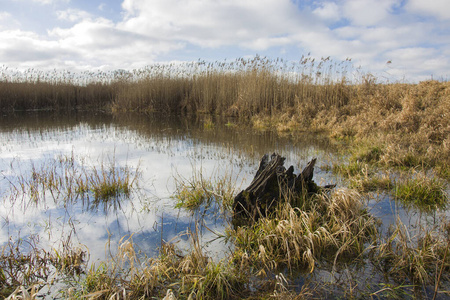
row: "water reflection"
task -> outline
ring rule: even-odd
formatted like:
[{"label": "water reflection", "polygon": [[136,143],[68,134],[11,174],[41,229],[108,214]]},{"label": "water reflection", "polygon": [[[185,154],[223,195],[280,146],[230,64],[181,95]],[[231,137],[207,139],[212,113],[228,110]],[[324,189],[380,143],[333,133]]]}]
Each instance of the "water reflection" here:
[{"label": "water reflection", "polygon": [[[105,245],[109,244],[112,251],[123,236],[133,234],[133,240],[142,251],[150,255],[155,254],[162,240],[168,241],[188,230],[194,230],[193,226],[195,217],[174,208],[174,201],[171,197],[175,189],[174,175],[189,178],[199,169],[205,178],[218,174],[233,174],[237,179],[237,190],[248,185],[263,154],[276,151],[287,158],[286,163],[301,168],[313,157],[319,157],[319,161],[326,161],[330,154],[326,140],[309,136],[293,139],[275,137],[272,133],[255,131],[250,128],[225,126],[234,120],[213,120],[214,128],[205,128],[203,119],[191,117],[163,117],[159,115],[131,115],[117,116],[89,113],[66,113],[36,112],[4,117],[0,119],[0,164],[1,176],[0,245],[4,245],[11,238],[25,238],[38,235],[43,248],[56,247],[70,235],[72,243],[85,245],[89,250],[91,261],[105,258]],[[98,169],[104,161],[112,158],[117,166],[140,172],[139,182],[128,197],[121,196],[106,202],[97,202],[81,197],[71,201],[63,201],[52,193],[46,193],[45,198],[35,203],[25,196],[14,191],[11,187],[20,183],[24,176],[31,176],[33,167],[38,169],[63,156],[72,156],[76,164]],[[213,232],[224,232],[226,218],[217,218],[212,216],[204,219],[206,227],[201,228],[205,245],[211,253],[225,252],[226,247]],[[315,174],[317,183],[333,181],[327,172],[319,172]],[[177,246],[188,248],[188,241],[180,238]]]}]

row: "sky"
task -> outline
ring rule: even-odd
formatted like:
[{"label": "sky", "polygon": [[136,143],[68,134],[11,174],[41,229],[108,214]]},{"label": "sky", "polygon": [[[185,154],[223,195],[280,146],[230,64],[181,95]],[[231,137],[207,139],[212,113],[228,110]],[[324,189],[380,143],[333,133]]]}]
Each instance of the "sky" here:
[{"label": "sky", "polygon": [[20,70],[31,68],[42,70],[94,71],[98,70],[137,69],[156,63],[205,60],[210,61],[231,61],[238,58],[248,58],[258,55],[272,59],[281,58],[290,61],[299,61],[304,54],[315,58],[328,57],[337,62],[351,58],[354,67],[373,74],[379,79],[394,82],[416,82],[430,79],[449,80],[450,70],[450,0],[209,0],[0,0],[0,66]]}]

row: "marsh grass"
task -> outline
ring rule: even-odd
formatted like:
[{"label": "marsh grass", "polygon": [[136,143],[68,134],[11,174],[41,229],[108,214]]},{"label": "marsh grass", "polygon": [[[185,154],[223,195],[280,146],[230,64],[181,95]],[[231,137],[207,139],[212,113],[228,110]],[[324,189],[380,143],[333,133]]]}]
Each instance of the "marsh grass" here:
[{"label": "marsh grass", "polygon": [[[324,132],[335,141],[347,141],[354,148],[364,149],[359,158],[361,162],[392,168],[436,168],[441,177],[449,179],[450,151],[450,124],[448,120],[450,83],[430,80],[415,84],[393,83],[379,83],[377,78],[370,74],[360,74],[351,78],[348,74],[358,74],[349,59],[341,62],[332,62],[329,57],[318,59],[303,56],[295,62],[256,56],[250,59],[239,59],[229,62],[207,62],[203,61],[175,64],[156,64],[138,70],[74,74],[67,72],[56,72],[44,73],[38,70],[29,70],[23,73],[5,68],[0,69],[0,110],[7,111],[38,109],[104,109],[115,112],[166,112],[238,116],[259,128],[294,134],[298,132]],[[205,129],[213,126],[213,122],[206,122]]]},{"label": "marsh grass", "polygon": [[[393,188],[397,198],[428,209],[447,207],[448,197],[442,180],[421,175],[405,177],[393,184],[390,176],[379,169],[394,169],[407,173],[413,170],[426,171],[431,168],[443,179],[450,179],[450,151],[450,82],[426,81],[416,84],[380,84],[374,76],[366,75],[350,80],[348,74],[353,70],[350,61],[335,63],[326,58],[317,60],[306,56],[293,63],[278,59],[272,60],[258,56],[252,59],[209,63],[201,61],[186,64],[154,65],[139,70],[76,74],[51,72],[47,74],[33,69],[23,73],[0,69],[0,111],[42,109],[64,110],[83,109],[106,109],[113,112],[197,113],[240,117],[258,128],[294,135],[299,132],[323,132],[351,156],[348,164],[333,166],[334,172],[349,179],[349,185],[361,192]],[[271,218],[262,218],[252,226],[229,229],[228,236],[236,244],[229,260],[214,262],[204,253],[196,232],[190,234],[191,252],[183,253],[172,243],[162,244],[158,258],[147,258],[141,255],[130,238],[121,240],[117,256],[88,268],[82,280],[74,278],[73,288],[67,291],[67,296],[106,299],[174,296],[179,298],[222,299],[252,295],[249,286],[268,298],[302,297],[289,289],[283,274],[279,275],[280,268],[312,272],[324,261],[334,266],[364,259],[369,251],[371,263],[387,277],[378,290],[364,294],[373,297],[384,296],[403,297],[407,286],[421,287],[434,286],[434,295],[448,293],[443,284],[449,282],[449,239],[444,230],[433,228],[413,233],[399,221],[386,237],[378,235],[376,220],[365,210],[360,193],[344,189],[311,197],[287,198]],[[85,201],[87,206],[94,207],[129,193],[137,181],[137,173],[104,160],[99,167],[88,167],[77,162],[72,155],[49,161],[41,166],[34,162],[25,174],[18,166],[17,182],[12,182],[11,203],[21,198],[36,204],[49,199],[68,201]],[[1,296],[23,297],[41,283],[54,270],[64,269],[75,275],[77,269],[68,266],[81,264],[76,251],[48,253],[33,245],[28,255],[12,242],[2,250]],[[199,175],[177,182],[177,206],[193,210],[219,202],[223,211],[229,211],[236,183],[222,178],[214,181]],[[257,277],[268,283],[269,291],[258,287],[266,285],[248,281]],[[212,128],[215,124],[210,116],[203,125],[204,129]],[[305,295],[315,292],[305,288]],[[352,287],[347,296],[353,296]]]},{"label": "marsh grass", "polygon": [[71,290],[68,296],[84,298],[113,299],[117,297],[129,299],[162,298],[166,295],[170,294],[181,299],[232,299],[237,297],[244,289],[245,278],[237,272],[234,266],[226,261],[214,262],[204,254],[196,232],[189,232],[191,247],[187,254],[176,248],[175,243],[162,243],[158,257],[148,258],[140,254],[132,240],[132,236],[124,238],[119,243],[117,254],[112,257],[109,262],[91,266],[79,287]]},{"label": "marsh grass", "polygon": [[176,200],[175,208],[182,208],[192,212],[198,211],[202,207],[205,214],[211,206],[218,205],[222,213],[230,212],[237,187],[237,176],[235,176],[230,172],[225,171],[221,173],[214,172],[208,179],[202,174],[202,170],[193,171],[193,175],[189,178],[185,178],[181,176],[175,177],[176,190],[172,197]]},{"label": "marsh grass", "polygon": [[414,174],[416,175],[405,179],[399,179],[396,184],[394,193],[396,197],[403,201],[403,203],[417,207],[428,211],[436,209],[445,209],[448,204],[448,195],[446,191],[446,182],[437,178],[429,176],[422,172],[421,172]]},{"label": "marsh grass", "polygon": [[361,162],[357,160],[358,161],[351,161],[347,164],[342,164],[334,163],[332,169],[333,173],[337,174],[349,180],[349,188],[354,188],[361,192],[368,192],[384,190],[388,190],[392,189],[393,185],[392,181],[389,174],[383,174],[375,168],[370,166],[366,163]]},{"label": "marsh grass", "polygon": [[19,239],[16,241],[10,241],[1,248],[0,267],[1,265],[0,282],[0,296],[11,299],[34,299],[40,288],[54,281],[60,276],[76,276],[81,274],[86,266],[88,251],[81,246],[73,246],[70,240],[70,237],[61,243],[60,247],[49,250],[44,250],[39,244],[38,237],[32,236],[28,239]]},{"label": "marsh grass", "polygon": [[377,230],[375,219],[364,210],[360,195],[355,190],[336,190],[329,195],[325,193],[313,196],[307,200],[303,201],[304,205],[299,207],[292,207],[288,201],[281,205],[273,216],[269,218],[262,218],[250,227],[243,226],[235,229],[228,234],[236,240],[237,253],[245,253],[249,260],[264,270],[274,270],[280,267],[286,266],[290,269],[299,268],[311,273],[318,261],[324,259],[334,263],[346,258],[356,258],[362,254],[366,243],[370,243]]},{"label": "marsh grass", "polygon": [[24,166],[11,166],[13,171],[22,173],[17,175],[17,182],[10,182],[11,194],[11,202],[14,203],[17,199],[21,198],[35,204],[43,203],[49,199],[55,201],[74,202],[79,199],[83,201],[87,207],[91,205],[96,208],[100,203],[105,203],[123,194],[126,198],[130,194],[132,187],[137,184],[139,173],[138,169],[132,171],[128,166],[122,167],[118,166],[114,158],[100,161],[99,167],[95,166],[90,167],[79,163],[73,154],[71,155],[62,155],[53,159],[49,159],[37,166],[35,162],[31,162],[29,174],[20,170]]},{"label": "marsh grass", "polygon": [[396,224],[392,226],[391,233],[387,235],[385,239],[380,239],[380,243],[374,248],[371,257],[372,263],[378,268],[393,279],[396,284],[408,284],[413,285],[419,290],[427,286],[434,286],[434,291],[436,295],[441,283],[449,280],[448,272],[442,272],[445,270],[450,270],[450,259],[448,256],[448,251],[450,244],[449,234],[445,232],[445,221],[441,227],[429,228],[418,226],[415,233],[407,228],[399,219]]}]

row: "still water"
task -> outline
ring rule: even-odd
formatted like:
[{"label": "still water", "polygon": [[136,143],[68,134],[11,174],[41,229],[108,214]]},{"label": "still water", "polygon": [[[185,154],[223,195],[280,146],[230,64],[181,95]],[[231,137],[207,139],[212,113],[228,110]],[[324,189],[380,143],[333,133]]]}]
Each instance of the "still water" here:
[{"label": "still water", "polygon": [[[250,128],[234,125],[235,119],[216,120],[175,116],[147,115],[134,115],[114,116],[98,113],[68,113],[34,112],[2,116],[0,123],[0,246],[18,239],[38,241],[40,246],[46,249],[58,248],[67,243],[88,249],[90,263],[104,259],[117,248],[120,240],[131,235],[136,246],[147,255],[155,255],[162,241],[176,241],[180,248],[188,248],[189,244],[184,233],[193,228],[194,218],[189,212],[175,208],[176,201],[172,197],[177,187],[176,182],[200,174],[205,178],[222,178],[228,175],[235,184],[236,191],[245,188],[251,181],[261,158],[266,153],[278,152],[286,158],[286,166],[293,165],[298,173],[311,158],[318,157],[318,162],[315,173],[315,181],[320,185],[335,183],[342,185],[339,179],[320,167],[330,165],[335,158],[326,140],[317,136],[305,136],[294,139],[279,137],[272,133],[256,131]],[[105,164],[112,164],[118,168],[126,168],[136,179],[129,197],[122,196],[108,202],[108,205],[96,205],[79,198],[72,201],[60,201],[62,196],[47,192],[36,201],[19,187],[32,180],[34,170],[43,170],[55,163],[68,159],[75,165],[98,170]],[[201,240],[210,256],[220,258],[230,246],[223,243],[213,232],[224,233],[228,217],[211,213],[203,220],[208,230],[202,230]]]}]

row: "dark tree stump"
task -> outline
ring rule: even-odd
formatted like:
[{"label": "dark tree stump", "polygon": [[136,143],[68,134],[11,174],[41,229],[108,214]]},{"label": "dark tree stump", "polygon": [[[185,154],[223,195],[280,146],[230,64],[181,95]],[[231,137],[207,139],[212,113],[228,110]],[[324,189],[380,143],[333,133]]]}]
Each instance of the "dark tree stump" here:
[{"label": "dark tree stump", "polygon": [[[293,165],[286,169],[284,165],[285,158],[273,152],[269,159],[269,154],[264,155],[254,178],[249,186],[235,197],[233,205],[234,219],[244,219],[248,221],[255,221],[260,217],[266,217],[276,206],[281,201],[287,197],[283,197],[288,193],[293,193],[297,196],[306,193],[317,193],[321,188],[314,183],[313,178],[314,166],[316,162],[315,158],[311,160],[299,175],[295,175]],[[331,188],[335,186],[327,186],[324,188]]]}]

